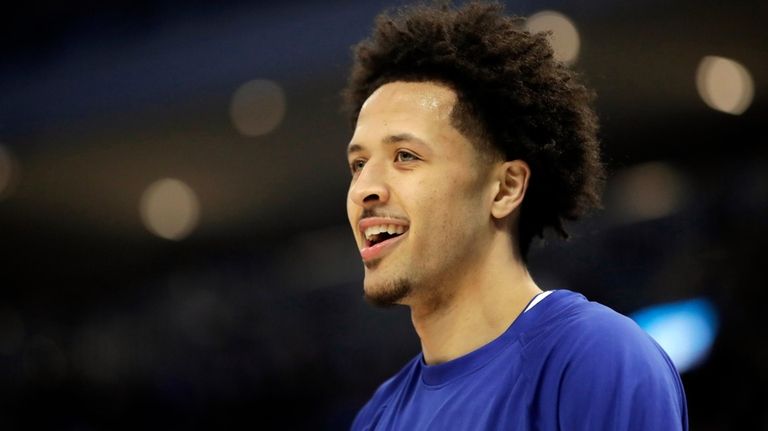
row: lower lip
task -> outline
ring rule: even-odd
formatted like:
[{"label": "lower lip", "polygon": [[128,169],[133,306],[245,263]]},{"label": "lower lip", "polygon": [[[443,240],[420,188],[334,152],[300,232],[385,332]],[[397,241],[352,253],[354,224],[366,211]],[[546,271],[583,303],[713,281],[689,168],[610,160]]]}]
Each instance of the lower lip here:
[{"label": "lower lip", "polygon": [[369,247],[365,247],[360,250],[361,256],[364,261],[369,261],[375,259],[380,258],[386,255],[403,237],[407,235],[407,232],[394,238],[392,238],[387,240]]}]

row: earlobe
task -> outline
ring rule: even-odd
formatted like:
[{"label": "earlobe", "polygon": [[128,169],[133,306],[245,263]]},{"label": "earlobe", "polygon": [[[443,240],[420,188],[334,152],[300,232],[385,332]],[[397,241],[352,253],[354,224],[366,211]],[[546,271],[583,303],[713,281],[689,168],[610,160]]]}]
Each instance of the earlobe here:
[{"label": "earlobe", "polygon": [[497,189],[492,205],[491,212],[494,218],[501,219],[509,215],[520,206],[525,194],[530,176],[530,169],[526,162],[519,160],[514,160],[505,162],[499,166],[495,184]]}]

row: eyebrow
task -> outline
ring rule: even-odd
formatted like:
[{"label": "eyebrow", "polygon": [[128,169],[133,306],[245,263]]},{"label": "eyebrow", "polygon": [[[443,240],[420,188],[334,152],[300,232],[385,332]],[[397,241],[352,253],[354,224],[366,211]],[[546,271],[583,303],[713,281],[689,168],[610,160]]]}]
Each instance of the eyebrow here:
[{"label": "eyebrow", "polygon": [[[381,142],[386,145],[395,144],[406,141],[410,142],[414,142],[426,146],[428,146],[425,141],[412,134],[406,132],[387,136]],[[365,148],[361,144],[351,143],[348,147],[347,153],[349,154],[361,151]]]}]

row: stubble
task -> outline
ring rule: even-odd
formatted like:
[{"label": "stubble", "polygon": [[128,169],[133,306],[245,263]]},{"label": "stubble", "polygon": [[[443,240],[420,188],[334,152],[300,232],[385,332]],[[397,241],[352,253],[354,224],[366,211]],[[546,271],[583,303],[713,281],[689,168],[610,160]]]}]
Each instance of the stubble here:
[{"label": "stubble", "polygon": [[383,308],[389,308],[400,303],[412,293],[412,283],[407,279],[401,278],[390,282],[365,290],[364,297],[367,302],[375,306]]}]

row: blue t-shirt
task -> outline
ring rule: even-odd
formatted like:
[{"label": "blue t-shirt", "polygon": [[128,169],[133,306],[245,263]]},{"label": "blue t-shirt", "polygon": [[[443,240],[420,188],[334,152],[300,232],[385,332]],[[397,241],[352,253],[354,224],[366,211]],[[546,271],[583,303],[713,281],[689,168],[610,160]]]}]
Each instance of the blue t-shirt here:
[{"label": "blue t-shirt", "polygon": [[686,401],[679,374],[665,352],[640,328],[630,319],[600,304],[587,301],[582,295],[566,290],[557,290],[517,318],[502,335],[475,351],[445,363],[431,366],[425,365],[421,353],[394,376],[380,386],[372,398],[358,414],[352,426],[352,430],[614,430],[688,430]]}]

